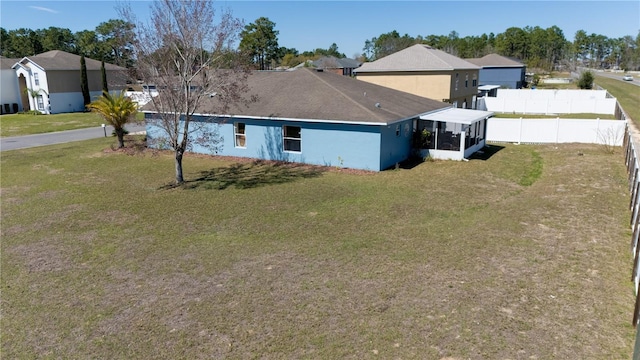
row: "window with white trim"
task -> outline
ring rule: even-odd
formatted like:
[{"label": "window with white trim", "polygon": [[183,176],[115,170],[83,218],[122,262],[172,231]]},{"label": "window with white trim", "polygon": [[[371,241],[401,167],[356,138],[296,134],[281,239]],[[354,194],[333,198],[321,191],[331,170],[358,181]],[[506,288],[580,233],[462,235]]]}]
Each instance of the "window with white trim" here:
[{"label": "window with white trim", "polygon": [[37,86],[39,86],[39,75],[36,71],[33,75],[34,75],[34,84]]},{"label": "window with white trim", "polygon": [[297,152],[301,152],[301,128],[296,126],[286,126],[286,124],[283,128],[283,147],[284,151]]},{"label": "window with white trim", "polygon": [[43,97],[42,95],[38,95],[37,98],[37,106],[38,110],[45,110],[44,105]]},{"label": "window with white trim", "polygon": [[244,148],[246,147],[246,135],[245,131],[246,125],[245,123],[236,122],[235,124],[234,122],[234,129],[235,147],[239,147]]}]

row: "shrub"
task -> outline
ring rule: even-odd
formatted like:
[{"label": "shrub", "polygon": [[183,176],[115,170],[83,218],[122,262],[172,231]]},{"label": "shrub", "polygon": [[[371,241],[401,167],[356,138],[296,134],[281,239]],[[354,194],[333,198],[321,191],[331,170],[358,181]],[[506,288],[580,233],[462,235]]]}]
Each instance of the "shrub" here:
[{"label": "shrub", "polygon": [[581,75],[578,82],[578,87],[581,89],[592,89],[593,87],[594,76],[590,71],[586,71],[581,74]]}]

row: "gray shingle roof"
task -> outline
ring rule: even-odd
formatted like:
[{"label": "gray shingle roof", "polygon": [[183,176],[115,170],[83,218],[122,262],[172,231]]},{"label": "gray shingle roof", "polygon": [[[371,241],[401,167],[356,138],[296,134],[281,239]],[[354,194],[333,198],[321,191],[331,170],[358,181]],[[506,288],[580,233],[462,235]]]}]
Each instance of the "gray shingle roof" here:
[{"label": "gray shingle roof", "polygon": [[484,68],[491,67],[522,67],[526,66],[522,63],[512,59],[496,54],[488,54],[481,58],[474,58],[466,59],[467,61]]},{"label": "gray shingle roof", "polygon": [[[80,62],[81,56],[58,50],[54,50],[18,60],[22,63],[25,63],[27,58],[45,70],[80,70]],[[96,70],[100,70],[101,66],[101,62],[97,60],[85,58],[86,66],[88,71]],[[105,62],[105,70],[126,70],[126,68],[121,67],[111,64]]]},{"label": "gray shingle roof", "polygon": [[[227,115],[256,117],[321,120],[327,120],[339,122],[358,122],[387,123],[452,106],[445,103],[369,83],[329,72],[322,72],[307,68],[303,68],[292,71],[253,72],[248,79],[250,94],[258,95],[259,100],[246,106],[238,105],[231,108]],[[205,109],[213,107],[214,96],[203,103],[200,113],[208,113]]]},{"label": "gray shingle roof", "polygon": [[468,69],[479,69],[479,67],[469,62],[440,50],[432,48],[429,45],[417,44],[389,55],[373,62],[365,63],[359,68],[353,71],[357,73],[372,72],[405,71],[444,71]]},{"label": "gray shingle roof", "polygon": [[346,58],[339,58],[332,56],[324,56],[312,62],[313,66],[320,68],[358,68],[362,63],[354,59]]},{"label": "gray shingle roof", "polygon": [[0,69],[4,70],[11,69],[14,64],[20,60],[21,59],[10,58],[0,57]]}]

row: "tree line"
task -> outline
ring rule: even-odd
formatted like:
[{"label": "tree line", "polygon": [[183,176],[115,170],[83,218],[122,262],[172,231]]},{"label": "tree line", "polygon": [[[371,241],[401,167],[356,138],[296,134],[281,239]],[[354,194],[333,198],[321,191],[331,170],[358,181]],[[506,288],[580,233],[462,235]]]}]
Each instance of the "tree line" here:
[{"label": "tree line", "polygon": [[[394,30],[365,40],[361,54],[353,56],[364,62],[375,60],[416,44],[425,44],[462,58],[477,58],[493,53],[518,59],[529,67],[550,71],[556,69],[570,70],[580,66],[603,69],[640,70],[640,32],[634,37],[629,35],[618,38],[611,38],[582,30],[576,32],[573,41],[567,40],[562,30],[557,25],[546,28],[526,26],[508,28],[503,32],[461,37],[455,30],[446,35],[402,35]],[[135,63],[131,50],[135,39],[134,26],[128,21],[113,19],[98,25],[94,30],[85,30],[73,33],[68,29],[53,27],[35,30],[23,28],[8,31],[0,27],[0,55],[12,58],[28,56],[51,50],[61,50],[131,68]],[[336,43],[332,43],[327,49],[319,48],[302,52],[297,49],[280,46],[275,23],[264,16],[241,28],[238,50],[254,68],[264,70],[279,67],[291,67],[327,55],[344,58],[345,54],[340,52]]]},{"label": "tree line", "polygon": [[567,40],[562,30],[556,26],[545,28],[528,26],[523,28],[511,27],[498,34],[489,33],[476,36],[460,37],[455,30],[446,35],[411,36],[407,34],[401,35],[395,30],[365,41],[362,57],[366,61],[375,60],[416,44],[425,44],[462,58],[478,58],[493,53],[518,59],[531,68],[538,68],[549,71],[560,68],[571,69],[580,66],[588,66],[592,68],[634,70],[640,69],[640,31],[635,38],[629,35],[619,38],[610,38],[596,33],[588,34],[583,30],[577,31],[573,41]]},{"label": "tree line", "polygon": [[123,20],[113,19],[99,24],[94,30],[84,30],[74,33],[66,28],[52,27],[34,30],[26,28],[11,30],[0,28],[0,55],[7,58],[20,58],[34,55],[53,50],[59,50],[118,65],[124,67],[131,67],[135,64],[132,48],[135,39],[132,23]]}]

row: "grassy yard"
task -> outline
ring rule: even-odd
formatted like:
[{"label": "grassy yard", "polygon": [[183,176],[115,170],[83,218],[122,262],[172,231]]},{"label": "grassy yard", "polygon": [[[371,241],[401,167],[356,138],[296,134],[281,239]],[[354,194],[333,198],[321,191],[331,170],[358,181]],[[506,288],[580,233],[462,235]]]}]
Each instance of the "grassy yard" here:
[{"label": "grassy yard", "polygon": [[183,189],[166,186],[173,177],[170,153],[127,155],[107,150],[112,138],[1,153],[2,288],[2,358],[82,358],[375,359],[409,358],[432,359],[629,359],[635,334],[631,324],[634,296],[630,275],[628,186],[621,154],[610,155],[593,145],[491,146],[492,157],[464,162],[426,162],[413,168],[367,174],[294,165],[276,165],[188,155],[185,159],[187,184]]},{"label": "grassy yard", "polygon": [[0,137],[6,137],[44,133],[92,127],[99,127],[104,122],[102,118],[96,114],[92,113],[67,113],[63,114],[43,115],[19,114],[12,114],[0,115]]},{"label": "grassy yard", "polygon": [[636,125],[640,127],[640,87],[635,85],[618,80],[599,76],[598,77],[596,72],[595,83],[605,89],[616,98],[625,111],[633,120]]}]

